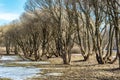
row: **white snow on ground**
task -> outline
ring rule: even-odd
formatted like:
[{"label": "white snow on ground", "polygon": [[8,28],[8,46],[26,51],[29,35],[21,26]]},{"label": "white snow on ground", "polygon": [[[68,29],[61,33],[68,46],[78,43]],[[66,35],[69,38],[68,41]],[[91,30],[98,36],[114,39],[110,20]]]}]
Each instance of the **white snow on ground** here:
[{"label": "white snow on ground", "polygon": [[64,74],[62,73],[48,73],[44,75],[48,76],[62,76]]},{"label": "white snow on ground", "polygon": [[12,61],[17,60],[24,60],[18,56],[2,56],[0,59],[1,61],[8,60]]},{"label": "white snow on ground", "polygon": [[7,67],[3,66],[5,67],[1,66],[0,67],[0,78],[9,78],[13,80],[23,80],[34,76],[41,71],[40,70],[39,68],[29,67]]},{"label": "white snow on ground", "polygon": [[[41,69],[40,68],[36,68],[32,66],[26,67],[16,67],[10,66],[12,67],[5,66],[3,66],[7,63],[5,62],[10,63],[25,64],[42,64],[40,65],[45,64],[50,64],[50,62],[40,61],[37,62],[33,61],[35,62],[31,61],[22,61],[24,60],[20,57],[16,55],[9,55],[11,56],[7,55],[9,56],[5,55],[2,55],[1,59],[0,57],[0,78],[9,78],[13,80],[25,80],[25,79],[33,77],[37,75],[37,73],[38,73],[42,72],[40,71]],[[14,62],[11,62],[12,61]],[[40,77],[40,74],[39,75]]]},{"label": "white snow on ground", "polygon": [[35,62],[37,61],[20,61],[22,62],[17,61],[19,62],[14,62],[12,63],[23,64],[50,64],[50,62],[40,61]]}]

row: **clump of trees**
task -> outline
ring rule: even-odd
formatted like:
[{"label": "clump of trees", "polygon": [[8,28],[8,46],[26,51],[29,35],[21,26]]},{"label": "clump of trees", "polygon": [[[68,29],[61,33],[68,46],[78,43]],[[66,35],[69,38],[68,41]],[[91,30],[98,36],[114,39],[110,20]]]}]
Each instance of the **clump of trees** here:
[{"label": "clump of trees", "polygon": [[[14,48],[17,55],[19,49],[23,52],[25,57],[31,59],[38,61],[36,60],[41,60],[43,56],[48,58],[55,54],[56,57],[60,57],[63,59],[63,63],[65,64],[69,64],[71,59],[72,47],[73,49],[74,45],[78,45],[81,53],[85,61],[89,59],[90,54],[95,54],[96,56],[96,60],[97,60],[99,64],[112,63],[114,63],[117,59],[118,57],[119,61],[119,68],[120,66],[120,25],[119,27],[120,21],[120,1],[118,0],[27,0],[25,7],[26,12],[20,17],[19,21],[12,23],[15,27],[9,30],[5,35],[6,45],[6,50],[8,46],[7,54],[9,51],[9,43],[10,43],[15,46],[14,47]],[[117,53],[113,52],[113,48],[117,50]]]}]

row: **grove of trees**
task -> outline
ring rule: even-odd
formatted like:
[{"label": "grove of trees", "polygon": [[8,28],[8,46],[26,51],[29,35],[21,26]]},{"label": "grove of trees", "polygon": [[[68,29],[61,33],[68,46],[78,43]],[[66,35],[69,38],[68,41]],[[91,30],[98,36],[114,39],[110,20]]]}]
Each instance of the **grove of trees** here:
[{"label": "grove of trees", "polygon": [[43,57],[49,58],[53,56],[62,58],[64,64],[69,64],[71,60],[72,49],[75,45],[79,46],[80,53],[83,57],[85,61],[89,60],[89,56],[96,55],[96,59],[99,65],[100,64],[113,63],[117,60],[119,60],[119,69],[120,67],[120,25],[119,27],[120,21],[120,0],[28,0],[25,4],[25,11],[18,20],[12,22],[7,26],[12,26],[4,35],[4,41],[6,48],[7,54],[11,53],[10,52],[10,47],[13,47],[15,54],[20,54],[21,51],[24,55],[24,57],[33,60],[38,61],[43,59]]}]

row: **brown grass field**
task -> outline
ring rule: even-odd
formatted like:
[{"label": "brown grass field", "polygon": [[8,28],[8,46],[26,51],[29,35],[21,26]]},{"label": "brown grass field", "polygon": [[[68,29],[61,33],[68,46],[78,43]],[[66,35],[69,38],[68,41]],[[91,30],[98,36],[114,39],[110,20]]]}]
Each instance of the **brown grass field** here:
[{"label": "brown grass field", "polygon": [[[120,70],[118,68],[118,62],[117,62],[113,64],[109,64],[99,65],[95,59],[95,56],[90,57],[89,61],[84,62],[83,60],[82,62],[82,59],[80,55],[72,55],[72,60],[70,65],[63,65],[62,62],[61,58],[54,58],[47,60],[51,62],[51,64],[43,65],[34,65],[37,67],[42,68],[42,72],[40,73],[42,76],[34,77],[31,79],[29,80],[120,80]],[[53,75],[45,76],[44,75],[47,73],[62,73],[62,75],[52,76]]]}]

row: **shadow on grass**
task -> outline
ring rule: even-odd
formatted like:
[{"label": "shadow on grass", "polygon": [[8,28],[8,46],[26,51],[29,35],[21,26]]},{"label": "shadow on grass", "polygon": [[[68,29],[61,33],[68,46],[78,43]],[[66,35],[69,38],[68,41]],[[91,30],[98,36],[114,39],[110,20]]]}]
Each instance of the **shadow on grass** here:
[{"label": "shadow on grass", "polygon": [[76,61],[71,61],[74,62],[84,62],[86,60],[74,60]]},{"label": "shadow on grass", "polygon": [[120,68],[114,68],[112,69],[101,69],[101,70],[113,72],[114,71],[120,71]]}]

